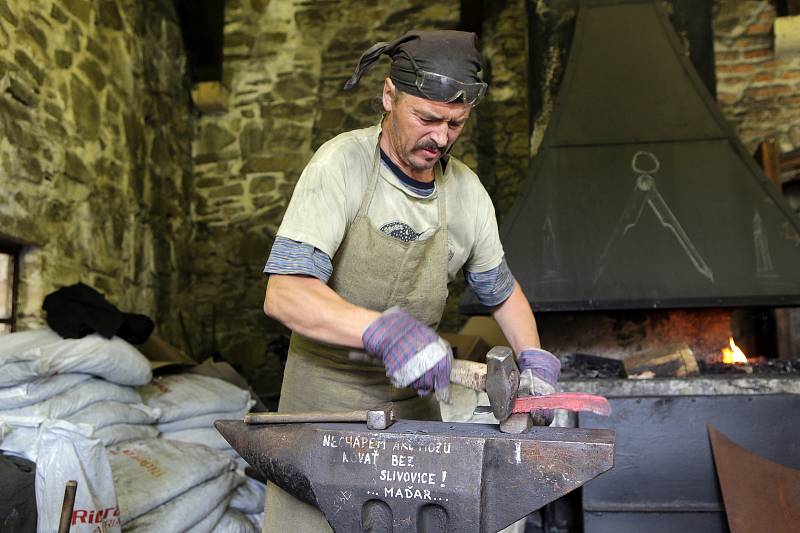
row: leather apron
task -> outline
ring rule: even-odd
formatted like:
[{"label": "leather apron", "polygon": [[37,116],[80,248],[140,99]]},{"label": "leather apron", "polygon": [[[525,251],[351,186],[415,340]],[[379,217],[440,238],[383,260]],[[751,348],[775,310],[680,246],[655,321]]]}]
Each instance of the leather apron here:
[{"label": "leather apron", "polygon": [[[373,226],[367,215],[379,179],[380,155],[377,141],[367,188],[358,211],[333,260],[334,271],[329,283],[332,289],[351,303],[380,312],[399,305],[419,320],[435,329],[441,319],[447,296],[448,266],[449,255],[448,246],[444,186],[440,164],[435,165],[434,176],[438,193],[438,226],[433,235],[422,241],[405,242],[385,234]],[[293,332],[283,380],[279,412],[330,411],[365,409],[386,401],[394,401],[397,417],[406,419],[440,420],[439,406],[433,395],[421,399],[412,388],[399,389],[392,386],[380,361],[362,354],[354,360],[351,356],[351,349],[318,342]],[[314,507],[291,496],[270,482],[267,491],[264,533],[300,532],[309,533],[332,531],[322,513]]]}]

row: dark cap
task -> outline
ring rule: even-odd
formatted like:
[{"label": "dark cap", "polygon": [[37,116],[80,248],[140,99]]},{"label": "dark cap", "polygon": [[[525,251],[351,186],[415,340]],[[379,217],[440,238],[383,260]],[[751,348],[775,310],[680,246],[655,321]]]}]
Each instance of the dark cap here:
[{"label": "dark cap", "polygon": [[377,43],[363,53],[353,74],[343,87],[346,91],[357,85],[361,77],[370,71],[383,53],[392,58],[390,76],[396,87],[404,92],[432,100],[451,101],[446,95],[420,91],[416,84],[417,76],[420,70],[450,78],[464,84],[482,83],[477,73],[481,70],[481,56],[476,47],[477,37],[474,33],[445,30],[439,31],[411,31],[391,43],[383,42]]}]

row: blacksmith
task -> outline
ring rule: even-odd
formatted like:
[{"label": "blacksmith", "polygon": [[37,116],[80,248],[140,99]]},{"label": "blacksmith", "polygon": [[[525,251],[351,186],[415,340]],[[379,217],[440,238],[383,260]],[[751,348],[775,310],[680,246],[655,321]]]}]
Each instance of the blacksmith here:
[{"label": "blacksmith", "polygon": [[[488,87],[480,78],[481,62],[474,34],[455,31],[412,31],[390,43],[378,43],[364,53],[344,89],[352,88],[386,54],[391,60],[389,75],[383,82],[382,101],[385,112],[378,125],[340,134],[320,147],[300,177],[264,270],[269,277],[263,311],[293,330],[279,407],[282,412],[365,409],[391,399],[401,419],[440,419],[437,399],[448,401],[451,348],[436,332],[448,293],[448,286],[460,269],[482,304],[489,307],[517,356],[520,371],[530,370],[536,378],[533,394],[551,393],[561,371],[558,359],[541,347],[531,307],[504,260],[493,205],[476,174],[449,153]],[[265,530],[273,533],[331,531],[321,512],[270,485],[268,489]]]}]

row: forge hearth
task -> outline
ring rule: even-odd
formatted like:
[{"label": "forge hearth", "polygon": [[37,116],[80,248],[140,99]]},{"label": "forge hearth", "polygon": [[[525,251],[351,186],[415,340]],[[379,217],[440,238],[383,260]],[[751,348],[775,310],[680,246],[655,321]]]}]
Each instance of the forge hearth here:
[{"label": "forge hearth", "polygon": [[563,358],[578,353],[620,360],[642,353],[669,346],[684,345],[689,347],[699,363],[708,367],[722,361],[721,349],[729,345],[729,341],[732,337],[749,358],[798,358],[791,341],[789,349],[780,349],[782,336],[793,334],[777,326],[775,309],[749,308],[717,308],[713,309],[694,309],[553,313],[536,313],[542,345]]}]

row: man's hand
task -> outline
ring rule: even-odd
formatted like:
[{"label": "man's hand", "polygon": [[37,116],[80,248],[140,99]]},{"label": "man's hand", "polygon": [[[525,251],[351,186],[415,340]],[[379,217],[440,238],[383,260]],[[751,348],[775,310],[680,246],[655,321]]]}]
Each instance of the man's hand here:
[{"label": "man's hand", "polygon": [[[520,383],[521,387],[518,394],[539,396],[554,393],[556,384],[560,375],[560,360],[546,350],[529,348],[522,351],[517,358],[518,367],[521,374]],[[534,412],[534,420],[549,426],[553,419],[553,410],[544,410],[540,412]],[[528,390],[522,389],[524,383]]]},{"label": "man's hand", "polygon": [[448,402],[450,375],[452,363],[452,351],[448,343],[440,337],[430,328],[420,322],[403,310],[395,307],[388,310],[370,324],[364,332],[362,337],[364,348],[368,354],[378,357],[382,360],[392,384],[397,387],[412,386],[420,396],[426,396],[435,390],[437,399]]}]

